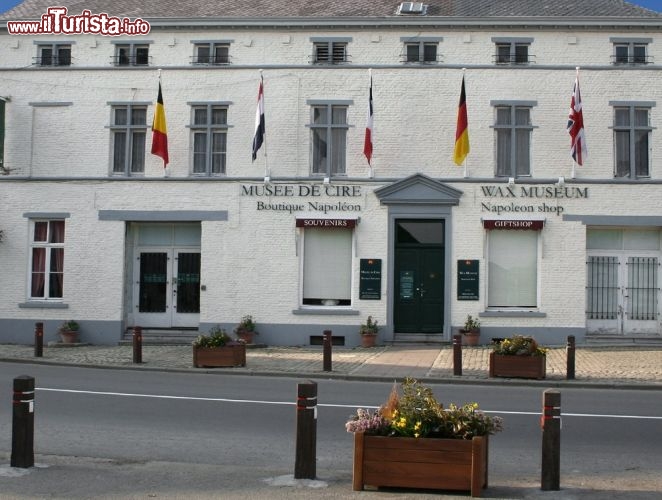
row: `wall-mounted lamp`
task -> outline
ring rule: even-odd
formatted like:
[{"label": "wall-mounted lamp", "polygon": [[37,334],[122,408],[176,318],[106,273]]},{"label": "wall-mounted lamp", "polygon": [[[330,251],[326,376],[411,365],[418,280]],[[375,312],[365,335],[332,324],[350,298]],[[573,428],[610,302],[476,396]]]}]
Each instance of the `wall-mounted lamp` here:
[{"label": "wall-mounted lamp", "polygon": [[508,181],[508,185],[511,186],[513,186],[515,183],[515,179],[513,177],[509,177]]},{"label": "wall-mounted lamp", "polygon": [[558,185],[560,186],[564,186],[565,182],[565,178],[562,176],[558,178]]},{"label": "wall-mounted lamp", "polygon": [[325,177],[323,181],[323,184],[330,184],[330,179],[329,177]]},{"label": "wall-mounted lamp", "polygon": [[270,176],[265,176],[264,179],[264,184],[268,184],[270,181]]}]

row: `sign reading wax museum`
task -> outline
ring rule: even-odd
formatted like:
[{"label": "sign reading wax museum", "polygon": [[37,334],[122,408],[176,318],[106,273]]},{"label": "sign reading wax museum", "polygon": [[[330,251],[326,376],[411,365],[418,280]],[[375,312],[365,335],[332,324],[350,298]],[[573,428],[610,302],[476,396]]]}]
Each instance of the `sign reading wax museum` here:
[{"label": "sign reading wax museum", "polygon": [[457,300],[479,300],[479,260],[458,260],[457,281]]},{"label": "sign reading wax museum", "polygon": [[311,212],[337,215],[362,212],[364,201],[361,185],[323,184],[241,184],[241,196],[256,198],[256,211],[267,211],[292,213]]},{"label": "sign reading wax museum", "polygon": [[381,287],[382,259],[360,259],[360,279],[359,298],[362,300],[381,300]]},{"label": "sign reading wax museum", "polygon": [[551,214],[559,216],[563,214],[565,210],[564,202],[570,200],[578,200],[589,198],[589,187],[580,187],[555,184],[542,186],[526,185],[480,185],[482,195],[485,199],[481,203],[481,211],[500,215],[523,214]]}]

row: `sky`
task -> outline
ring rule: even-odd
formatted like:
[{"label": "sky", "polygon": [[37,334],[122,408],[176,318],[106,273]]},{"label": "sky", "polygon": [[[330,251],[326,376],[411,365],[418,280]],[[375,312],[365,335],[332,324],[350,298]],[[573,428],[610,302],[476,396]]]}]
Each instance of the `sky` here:
[{"label": "sky", "polygon": [[[628,0],[630,3],[644,7],[655,11],[662,12],[662,0]],[[4,12],[8,10],[22,1],[23,0],[0,0],[0,13]],[[57,2],[54,0],[53,5],[57,5]]]}]

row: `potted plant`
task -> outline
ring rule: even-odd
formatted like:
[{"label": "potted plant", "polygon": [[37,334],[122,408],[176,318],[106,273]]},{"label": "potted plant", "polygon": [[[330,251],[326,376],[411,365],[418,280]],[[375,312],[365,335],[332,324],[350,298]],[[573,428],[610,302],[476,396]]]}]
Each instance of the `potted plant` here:
[{"label": "potted plant", "polygon": [[252,344],[254,335],[258,334],[257,330],[255,329],[256,325],[251,315],[246,315],[241,318],[241,320],[235,329],[234,333],[247,344]]},{"label": "potted plant", "polygon": [[462,333],[463,345],[474,346],[478,345],[480,336],[480,322],[478,318],[475,318],[470,315],[468,315],[463,326],[460,330],[461,335]]},{"label": "potted plant", "polygon": [[377,320],[373,320],[372,316],[368,316],[366,322],[360,326],[359,332],[361,337],[361,343],[362,347],[371,347],[375,346],[378,332],[379,328]]},{"label": "potted plant", "polygon": [[62,323],[58,329],[58,333],[61,339],[62,343],[70,344],[78,342],[79,332],[80,327],[76,321],[72,320],[67,320]]},{"label": "potted plant", "polygon": [[487,487],[488,473],[488,436],[502,430],[502,421],[500,417],[486,415],[479,411],[477,403],[467,403],[461,406],[450,404],[446,409],[435,398],[432,390],[413,379],[408,378],[401,384],[402,396],[395,385],[387,402],[374,412],[360,408],[346,424],[346,430],[354,434],[353,490],[362,490],[365,485],[432,489],[467,490],[474,496],[480,496],[482,488]]},{"label": "potted plant", "polygon": [[534,338],[530,336],[514,335],[495,343],[489,359],[489,377],[514,377],[544,379],[546,374],[546,354],[548,349],[538,345]]},{"label": "potted plant", "polygon": [[200,335],[192,342],[193,352],[193,363],[194,367],[225,367],[246,366],[246,347],[244,342],[233,339],[219,325],[211,328],[208,335]]}]

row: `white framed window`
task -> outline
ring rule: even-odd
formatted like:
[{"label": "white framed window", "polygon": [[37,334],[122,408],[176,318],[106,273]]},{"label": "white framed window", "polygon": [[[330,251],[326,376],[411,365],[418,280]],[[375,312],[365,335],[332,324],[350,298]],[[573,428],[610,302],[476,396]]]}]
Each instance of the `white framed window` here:
[{"label": "white framed window", "polygon": [[510,102],[501,102],[493,101],[495,116],[495,122],[493,127],[495,131],[496,177],[518,177],[531,175],[531,166],[530,155],[533,126],[531,120],[531,110],[536,103],[524,101]]},{"label": "white framed window", "polygon": [[613,107],[614,117],[613,131],[614,135],[614,157],[615,161],[614,172],[615,177],[643,178],[650,177],[650,152],[651,136],[653,128],[650,123],[650,112],[655,103],[642,103],[610,102]]},{"label": "white framed window", "polygon": [[116,66],[145,66],[149,65],[150,58],[149,53],[149,45],[143,42],[144,43],[117,43],[115,46],[115,54],[113,57],[113,64]]},{"label": "white framed window", "polygon": [[196,103],[191,105],[191,125],[192,163],[193,173],[197,175],[221,175],[226,173],[227,144],[228,120],[228,103],[219,104],[213,103]]},{"label": "white framed window", "polygon": [[438,51],[438,44],[444,39],[440,37],[402,37],[401,41],[404,45],[404,62],[409,63],[434,63],[439,62]]},{"label": "white framed window", "polygon": [[613,44],[612,64],[617,65],[644,65],[652,62],[648,52],[648,46],[653,40],[649,38],[611,38],[610,40]]},{"label": "white framed window", "polygon": [[59,42],[57,43],[41,43],[37,44],[37,56],[35,59],[35,64],[39,66],[71,66],[71,42],[64,43]]},{"label": "white framed window", "polygon": [[538,299],[538,248],[539,230],[489,230],[488,235],[488,288],[487,299],[489,308],[506,308],[525,309],[536,308]]},{"label": "white framed window", "polygon": [[140,174],[144,173],[145,159],[145,145],[147,130],[147,104],[118,104],[111,107],[111,137],[112,157],[111,162],[113,174],[126,175]]},{"label": "white framed window", "polygon": [[530,46],[533,42],[533,38],[509,38],[493,37],[492,40],[495,45],[495,54],[494,58],[497,65],[525,65],[532,62],[533,57],[530,53]]},{"label": "white framed window", "polygon": [[29,298],[34,299],[46,300],[51,299],[62,299],[63,295],[64,267],[65,220],[30,220]]},{"label": "white framed window", "polygon": [[226,65],[230,64],[230,53],[229,55],[231,41],[227,41],[194,41],[194,54],[192,63],[198,65]]},{"label": "white framed window", "polygon": [[311,122],[309,126],[311,130],[311,174],[329,177],[346,174],[347,134],[349,127],[347,120],[348,109],[352,101],[307,101],[311,106]]},{"label": "white framed window", "polygon": [[349,62],[349,58],[347,50],[348,46],[352,39],[344,37],[321,38],[315,37],[311,39],[313,46],[312,60],[313,64],[337,64]]},{"label": "white framed window", "polygon": [[303,273],[302,306],[351,306],[351,290],[353,230],[337,228],[307,228],[302,231],[303,235]]}]

